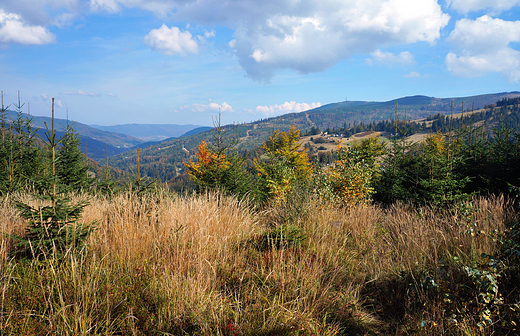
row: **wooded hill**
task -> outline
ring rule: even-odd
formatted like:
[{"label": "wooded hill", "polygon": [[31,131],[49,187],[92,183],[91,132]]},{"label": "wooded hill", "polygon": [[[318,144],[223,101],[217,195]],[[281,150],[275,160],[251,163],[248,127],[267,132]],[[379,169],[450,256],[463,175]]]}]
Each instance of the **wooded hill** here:
[{"label": "wooded hill", "polygon": [[[81,140],[81,150],[92,159],[97,161],[101,161],[108,157],[123,153],[136,148],[136,146],[143,148],[157,144],[165,140],[170,140],[176,137],[195,134],[210,129],[207,127],[200,127],[196,125],[183,125],[167,124],[163,125],[153,124],[138,124],[107,126],[89,125],[73,121],[69,121],[65,119],[55,118],[57,136],[61,137],[68,124],[71,124],[78,134]],[[20,114],[25,118],[30,118],[32,127],[38,130],[39,137],[43,137],[46,126],[51,124],[51,117],[29,115],[25,113]],[[8,129],[10,123],[18,118],[18,112],[9,110],[4,113]]]},{"label": "wooded hill", "polygon": [[[495,104],[500,100],[520,96],[520,92],[510,92],[455,98],[438,98],[423,96],[405,97],[385,102],[349,101],[325,105],[316,109],[298,113],[292,113],[280,116],[256,121],[251,123],[223,126],[223,130],[227,132],[227,137],[236,137],[239,141],[239,148],[243,151],[254,151],[245,155],[252,156],[259,154],[257,149],[275,129],[283,131],[289,130],[292,125],[303,132],[309,131],[313,128],[321,130],[344,128],[350,129],[365,125],[387,124],[391,126],[397,110],[397,119],[405,120],[424,118],[438,114],[447,115],[452,112],[452,101],[454,113],[466,110],[483,108],[487,105]],[[194,158],[194,151],[201,140],[211,141],[212,132],[209,131],[162,142],[140,150],[141,173],[147,176],[163,181],[169,181],[179,176],[184,170],[184,162]],[[135,149],[112,157],[110,162],[113,166],[123,170],[136,171],[137,151]]]}]

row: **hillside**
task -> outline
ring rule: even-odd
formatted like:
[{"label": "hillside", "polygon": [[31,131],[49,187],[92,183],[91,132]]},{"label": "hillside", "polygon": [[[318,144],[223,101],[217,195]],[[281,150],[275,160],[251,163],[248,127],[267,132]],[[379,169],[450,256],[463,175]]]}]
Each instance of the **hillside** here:
[{"label": "hillside", "polygon": [[[489,104],[493,104],[504,98],[519,96],[520,92],[509,92],[466,97],[448,98],[439,98],[423,96],[417,96],[405,97],[385,102],[343,102],[325,105],[315,109],[298,113],[293,113],[244,124],[223,126],[229,135],[234,134],[240,139],[240,149],[245,150],[256,149],[268,136],[274,129],[287,130],[293,125],[300,130],[307,130],[312,127],[316,127],[322,130],[357,124],[375,122],[394,118],[397,104],[398,118],[416,119],[438,114],[446,115],[451,112],[451,101],[455,112],[461,111],[463,106],[465,110],[473,108],[477,109]],[[198,134],[162,142],[142,150],[140,159],[142,173],[151,177],[166,181],[178,176],[184,169],[183,161],[194,158],[194,152],[200,140],[211,140],[211,131],[206,131]],[[136,149],[113,157],[111,161],[115,167],[125,170],[131,169],[135,170],[136,158]]]},{"label": "hillside", "polygon": [[[142,143],[140,139],[124,134],[99,130],[84,124],[64,119],[55,118],[55,126],[58,138],[62,136],[63,132],[68,122],[72,124],[74,129],[77,131],[81,139],[81,148],[83,152],[88,154],[89,157],[95,160],[101,160],[107,156],[111,156],[122,153],[135,146]],[[38,133],[40,137],[44,138],[46,124],[50,127],[52,121],[50,117],[36,116],[31,116],[32,120],[32,126],[39,129]],[[17,119],[17,112],[11,111],[7,111],[6,116],[7,122],[12,121]],[[23,118],[29,116],[26,114],[22,113]]]}]

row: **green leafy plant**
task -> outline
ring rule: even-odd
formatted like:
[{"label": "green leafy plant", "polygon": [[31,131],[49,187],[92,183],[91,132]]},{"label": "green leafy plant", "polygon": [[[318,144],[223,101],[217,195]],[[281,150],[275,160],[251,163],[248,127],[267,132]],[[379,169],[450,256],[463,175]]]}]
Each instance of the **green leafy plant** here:
[{"label": "green leafy plant", "polygon": [[299,141],[300,135],[299,131],[293,126],[289,131],[283,132],[275,130],[265,143],[260,147],[266,151],[267,160],[255,160],[255,166],[257,173],[259,185],[259,199],[263,202],[283,203],[287,201],[287,197],[292,191],[296,181],[308,179],[311,175],[312,167],[310,163],[306,151],[300,149],[301,145]]}]

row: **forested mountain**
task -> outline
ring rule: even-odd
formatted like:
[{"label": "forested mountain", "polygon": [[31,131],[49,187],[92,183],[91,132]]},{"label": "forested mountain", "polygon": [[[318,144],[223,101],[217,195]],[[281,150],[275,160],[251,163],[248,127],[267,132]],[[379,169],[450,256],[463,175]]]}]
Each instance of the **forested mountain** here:
[{"label": "forested mountain", "polygon": [[[326,105],[309,111],[288,114],[244,124],[223,126],[223,130],[227,132],[227,136],[239,139],[241,150],[256,150],[274,129],[285,131],[294,125],[298,130],[307,131],[313,128],[321,130],[358,127],[362,125],[374,125],[381,122],[391,125],[390,120],[394,118],[397,110],[397,118],[406,120],[424,118],[438,114],[446,115],[451,113],[453,100],[453,109],[455,113],[464,110],[476,109],[495,104],[500,100],[520,96],[520,92],[510,92],[455,98],[438,98],[423,96],[406,97],[386,102],[344,102]],[[184,162],[194,158],[195,149],[201,140],[211,141],[212,131],[207,131],[198,134],[162,142],[144,149],[140,153],[141,172],[147,176],[165,181],[171,180],[181,174],[184,169]],[[135,169],[137,150],[132,150],[116,156],[111,159],[111,164],[120,169]]]},{"label": "forested mountain", "polygon": [[[143,142],[143,141],[134,137],[124,134],[99,130],[82,123],[55,118],[55,126],[58,137],[61,137],[69,122],[78,134],[81,141],[80,147],[83,153],[85,153],[91,158],[95,160],[102,160],[103,158],[113,156],[124,152]],[[46,128],[45,123],[50,127],[52,118],[40,116],[32,116],[22,113],[21,115],[25,118],[30,117],[32,127],[39,130],[36,132],[43,138]],[[6,111],[5,115],[8,129],[11,121],[17,120],[19,113],[12,111]]]}]

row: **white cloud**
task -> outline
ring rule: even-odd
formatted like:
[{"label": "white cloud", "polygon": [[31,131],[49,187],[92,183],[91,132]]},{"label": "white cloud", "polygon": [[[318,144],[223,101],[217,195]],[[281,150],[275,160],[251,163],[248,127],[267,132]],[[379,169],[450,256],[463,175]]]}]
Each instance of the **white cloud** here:
[{"label": "white cloud", "polygon": [[67,91],[61,92],[61,94],[68,95],[75,95],[86,96],[93,97],[100,96],[100,94],[96,94],[92,92],[86,92],[82,90],[78,90],[77,92]]},{"label": "white cloud", "polygon": [[297,103],[294,101],[289,101],[291,102],[286,102],[280,105],[277,104],[268,106],[257,106],[255,111],[263,114],[267,116],[281,115],[283,114],[295,112],[300,112],[316,108],[321,106],[320,102],[308,104],[306,103]]},{"label": "white cloud", "polygon": [[22,19],[20,15],[11,13],[7,13],[2,9],[0,9],[0,42],[3,43],[37,44],[47,44],[55,41],[55,36],[42,26],[31,26],[26,24]]},{"label": "white cloud", "polygon": [[74,15],[80,12],[85,7],[84,0],[0,0],[1,5],[0,6],[5,12],[18,14],[26,24],[33,26],[46,26],[52,24],[64,24],[66,20],[70,20],[70,15]]},{"label": "white cloud", "polygon": [[473,11],[488,10],[499,12],[507,10],[519,5],[520,5],[520,0],[495,0],[491,1],[487,0],[448,0],[447,3],[449,6],[451,8],[465,14]]},{"label": "white cloud", "polygon": [[[52,103],[52,98],[48,96],[44,93],[40,93],[40,98],[42,101]],[[54,101],[55,105],[59,107],[63,107],[62,101],[59,99],[54,99]]]},{"label": "white cloud", "polygon": [[207,38],[211,38],[216,36],[216,34],[214,30],[210,31],[206,31],[204,34],[204,37]]},{"label": "white cloud", "polygon": [[454,29],[448,37],[448,41],[456,47],[456,50],[451,52],[447,55],[445,60],[449,70],[456,75],[466,77],[476,77],[481,76],[489,72],[497,72],[501,74],[511,82],[518,82],[520,79],[520,51],[511,48],[510,44],[514,42],[520,42],[520,21],[506,21],[499,19],[494,19],[486,15],[474,20],[462,19],[457,22]]},{"label": "white cloud", "polygon": [[422,76],[417,72],[411,72],[405,75],[404,76],[404,77],[409,78],[418,78]]},{"label": "white cloud", "polygon": [[[234,40],[230,45],[236,53],[240,64],[251,78],[268,82],[278,69],[290,69],[303,73],[322,71],[355,54],[371,53],[382,47],[420,42],[435,43],[440,37],[440,30],[447,25],[450,17],[444,13],[436,0],[370,0],[360,1],[326,0],[321,1],[305,0],[298,1],[290,0],[248,0],[234,1],[204,0],[90,0],[91,8],[98,10],[117,11],[123,6],[150,10],[159,16],[170,16],[179,20],[210,25],[226,25],[235,29]],[[176,54],[178,49],[170,48],[164,41],[161,48],[153,44],[157,49]],[[191,46],[195,49],[196,42],[192,40],[190,34]]]},{"label": "white cloud", "polygon": [[144,39],[144,43],[148,45],[151,49],[159,51],[169,55],[174,55],[178,54],[184,56],[189,53],[196,54],[198,53],[198,45],[196,41],[192,39],[191,33],[187,31],[182,32],[176,27],[169,28],[164,24],[158,29],[152,30]]},{"label": "white cloud", "polygon": [[182,110],[187,110],[195,112],[207,112],[211,111],[230,112],[234,112],[234,109],[226,102],[224,102],[220,105],[216,103],[211,102],[207,105],[203,104],[198,104],[186,105],[179,108]]},{"label": "white cloud", "polygon": [[239,25],[235,35],[235,45],[240,63],[252,78],[268,81],[274,74],[277,69],[288,68],[304,73],[322,71],[357,53],[370,53],[383,46],[400,45],[424,41],[433,44],[440,36],[440,29],[446,25],[450,16],[443,14],[436,1],[429,0],[404,1],[400,0],[378,0],[352,3],[329,2],[327,6],[319,6],[320,2],[308,3],[309,10],[294,14],[288,10],[278,13],[268,13],[262,23]]},{"label": "white cloud", "polygon": [[379,49],[372,53],[371,54],[372,58],[366,60],[367,64],[371,65],[375,63],[383,64],[388,65],[393,65],[395,64],[408,65],[415,63],[413,55],[407,51],[402,52],[398,55],[388,52],[384,52]]}]

